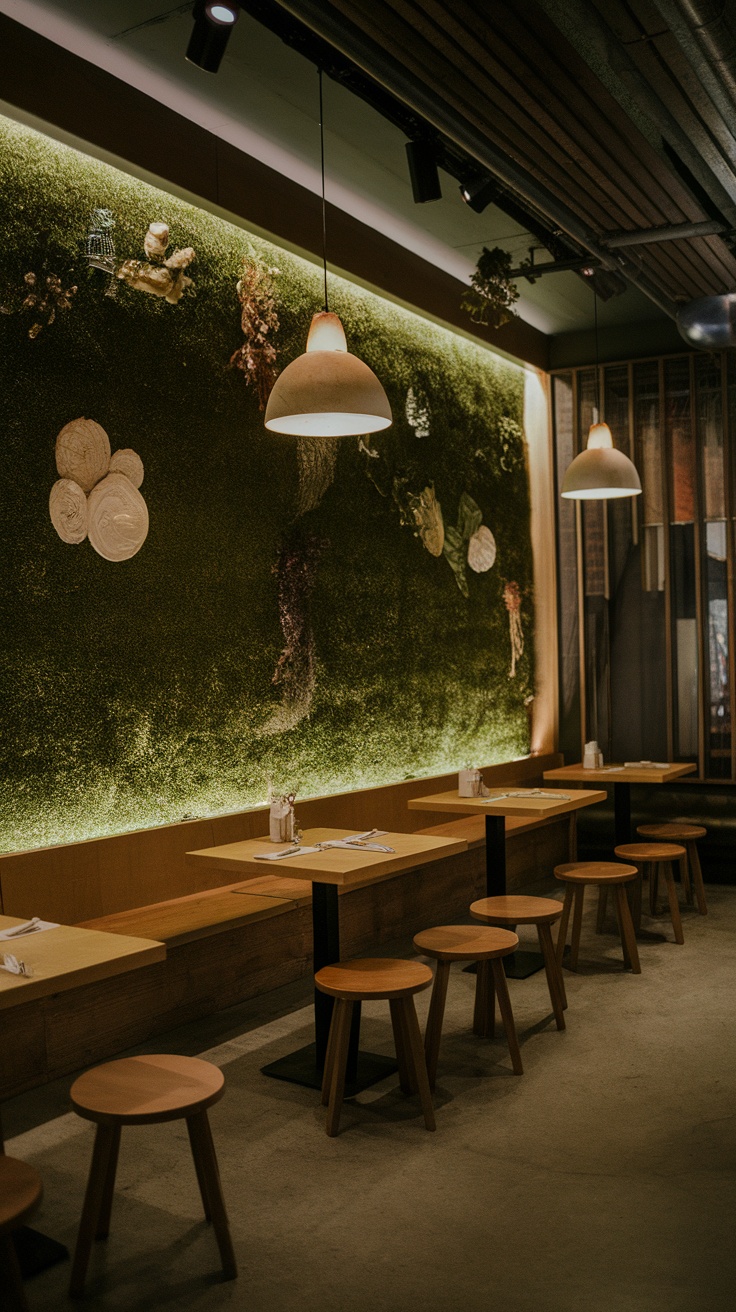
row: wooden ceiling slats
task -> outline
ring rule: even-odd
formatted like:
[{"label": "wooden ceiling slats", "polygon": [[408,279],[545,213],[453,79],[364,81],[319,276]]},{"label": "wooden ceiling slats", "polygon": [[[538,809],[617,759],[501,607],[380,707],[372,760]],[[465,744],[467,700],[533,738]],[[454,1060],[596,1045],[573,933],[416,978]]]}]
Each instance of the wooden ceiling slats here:
[{"label": "wooden ceiling slats", "polygon": [[[375,0],[358,6],[354,0],[328,0],[328,7],[403,66],[411,76],[440,99],[456,116],[502,151],[551,195],[572,209],[593,235],[616,229],[635,229],[700,220],[710,216],[667,160],[653,147],[591,68],[534,0]],[[736,259],[720,237],[708,237],[625,250],[621,253],[674,299],[714,293],[736,284]],[[648,26],[656,10],[645,0],[595,0],[601,15],[635,44],[628,48],[649,77],[668,83],[667,94],[690,119],[697,113],[682,85],[677,88],[657,41],[639,41],[642,32],[663,30]]]}]

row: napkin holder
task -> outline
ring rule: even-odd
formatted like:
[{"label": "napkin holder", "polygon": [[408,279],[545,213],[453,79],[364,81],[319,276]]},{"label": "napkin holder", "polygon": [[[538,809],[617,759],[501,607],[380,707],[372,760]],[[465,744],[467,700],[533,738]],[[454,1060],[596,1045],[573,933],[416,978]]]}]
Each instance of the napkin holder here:
[{"label": "napkin holder", "polygon": [[467,769],[459,771],[458,776],[458,795],[461,797],[481,797],[487,795],[485,788],[481,771],[477,769]]},{"label": "napkin holder", "polygon": [[295,795],[286,795],[271,799],[269,817],[269,840],[274,843],[293,842],[296,835],[296,822],[294,808]]},{"label": "napkin holder", "polygon": [[583,760],[583,768],[588,769],[598,769],[603,767],[603,755],[596,740],[594,740],[585,744]]}]

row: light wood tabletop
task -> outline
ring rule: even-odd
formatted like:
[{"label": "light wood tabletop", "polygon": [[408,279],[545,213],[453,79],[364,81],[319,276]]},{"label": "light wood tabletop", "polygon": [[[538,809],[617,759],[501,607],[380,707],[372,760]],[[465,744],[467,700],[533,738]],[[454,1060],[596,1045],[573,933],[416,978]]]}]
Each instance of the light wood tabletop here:
[{"label": "light wood tabletop", "polygon": [[[16,938],[0,941],[0,956],[11,953],[33,970],[33,976],[21,976],[0,969],[0,1010],[5,1008],[117,975],[165,959],[166,949],[164,944],[144,938],[126,937],[117,934],[61,925],[57,927]],[[20,917],[0,916],[0,930],[7,930],[24,923]]]},{"label": "light wood tabletop", "polygon": [[[277,861],[256,860],[257,855],[285,850],[292,844],[271,844],[267,837],[231,843],[187,853],[187,859],[190,864],[206,865],[239,874],[250,871],[254,874],[287,874],[291,878],[332,885],[347,886],[385,880],[401,872],[465,851],[467,846],[466,840],[418,834],[389,832],[376,837],[376,842],[394,849],[392,853],[374,852],[359,848],[333,848],[302,856],[297,853]],[[352,837],[351,831],[342,829],[316,828],[304,831],[301,845],[306,847],[325,841]]]},{"label": "light wood tabletop", "polygon": [[595,769],[585,768],[581,762],[573,765],[555,768],[544,772],[544,779],[551,782],[586,782],[607,784],[628,783],[664,784],[695,772],[697,767],[694,763],[676,763],[657,766],[645,766],[640,764],[629,766],[615,764]]},{"label": "light wood tabletop", "polygon": [[507,789],[492,789],[488,797],[463,797],[455,790],[413,799],[408,802],[408,808],[442,813],[469,814],[479,814],[533,818],[540,819],[568,813],[607,799],[604,791],[572,789],[568,797],[561,798],[557,789],[524,789],[512,786]]}]

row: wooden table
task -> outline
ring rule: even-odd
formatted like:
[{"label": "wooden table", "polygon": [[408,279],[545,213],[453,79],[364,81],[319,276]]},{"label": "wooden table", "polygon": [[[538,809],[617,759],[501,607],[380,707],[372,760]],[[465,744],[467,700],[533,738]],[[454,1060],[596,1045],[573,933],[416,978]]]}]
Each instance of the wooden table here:
[{"label": "wooden table", "polygon": [[[315,972],[340,960],[338,889],[372,884],[466,850],[466,841],[418,834],[388,833],[383,834],[375,841],[395,850],[391,853],[372,852],[361,849],[329,848],[309,855],[293,855],[277,861],[256,860],[256,855],[287,849],[290,844],[272,845],[267,837],[231,843],[186,854],[188,862],[241,875],[280,874],[312,883],[313,957]],[[320,1089],[334,999],[314,989],[315,1042],[263,1068],[265,1075]],[[359,1051],[360,1006],[356,1006],[351,1041],[346,1085],[349,1097],[397,1070],[394,1060]],[[306,847],[330,840],[352,837],[351,830],[317,828],[304,831],[302,845]]]},{"label": "wooden table", "polygon": [[586,769],[581,763],[544,771],[545,781],[561,784],[578,782],[614,786],[615,846],[632,842],[631,821],[631,784],[666,784],[696,771],[695,763],[682,763],[668,764],[662,768],[614,765],[597,769]]},{"label": "wooden table", "polygon": [[[0,941],[0,955],[11,954],[31,968],[33,976],[20,976],[0,969],[0,1010],[6,1009],[117,975],[165,959],[166,945],[152,940],[60,925],[55,928]],[[65,1246],[37,1231],[24,1226],[14,1233],[22,1275],[27,1278],[70,1256]],[[24,923],[22,918],[0,915],[0,932]],[[2,1127],[0,1124],[0,1153],[3,1149]]]},{"label": "wooden table", "polygon": [[[485,815],[486,845],[486,891],[488,897],[506,894],[506,843],[505,822],[506,816],[522,818],[550,818],[560,815],[571,814],[584,807],[605,800],[606,794],[601,791],[574,789],[563,798],[549,795],[559,790],[525,789],[511,784],[508,789],[491,789],[488,797],[462,797],[456,790],[412,799],[408,803],[409,809],[461,815],[480,814]],[[517,952],[506,962],[506,974],[513,978],[525,978],[541,969],[544,963],[541,954],[534,952]]]}]

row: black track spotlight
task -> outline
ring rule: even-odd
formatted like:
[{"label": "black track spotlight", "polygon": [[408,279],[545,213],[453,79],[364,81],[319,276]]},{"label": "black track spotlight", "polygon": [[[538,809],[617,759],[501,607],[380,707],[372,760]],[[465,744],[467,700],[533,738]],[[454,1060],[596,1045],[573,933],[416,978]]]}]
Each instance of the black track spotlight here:
[{"label": "black track spotlight", "polygon": [[407,142],[406,150],[414,202],[421,203],[441,199],[442,193],[437,165],[432,144],[426,141],[419,140]]},{"label": "black track spotlight", "polygon": [[193,10],[194,24],[186,54],[188,60],[205,71],[215,74],[218,70],[233,28],[240,14],[240,5],[226,0],[196,0]]},{"label": "black track spotlight", "polygon": [[482,176],[467,181],[460,186],[460,193],[466,204],[477,213],[482,213],[487,206],[499,198],[500,192],[496,183],[490,177]]}]

